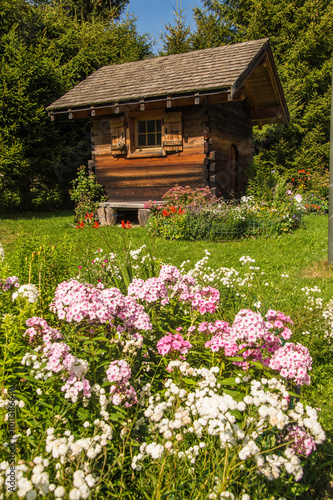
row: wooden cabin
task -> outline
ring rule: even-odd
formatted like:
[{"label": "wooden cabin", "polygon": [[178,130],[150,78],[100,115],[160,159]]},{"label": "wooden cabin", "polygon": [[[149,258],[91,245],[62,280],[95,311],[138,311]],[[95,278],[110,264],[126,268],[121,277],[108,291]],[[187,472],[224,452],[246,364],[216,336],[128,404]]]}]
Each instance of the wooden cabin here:
[{"label": "wooden cabin", "polygon": [[167,190],[176,185],[189,186],[196,188],[207,186],[218,196],[243,195],[246,187],[246,171],[254,153],[252,126],[270,123],[288,123],[289,118],[287,106],[267,38],[241,43],[185,53],[102,67],[49,106],[47,110],[52,121],[60,114],[65,114],[71,119],[92,117],[92,159],[89,165],[94,168],[98,182],[103,185],[112,207],[142,207],[147,200],[159,200]]}]

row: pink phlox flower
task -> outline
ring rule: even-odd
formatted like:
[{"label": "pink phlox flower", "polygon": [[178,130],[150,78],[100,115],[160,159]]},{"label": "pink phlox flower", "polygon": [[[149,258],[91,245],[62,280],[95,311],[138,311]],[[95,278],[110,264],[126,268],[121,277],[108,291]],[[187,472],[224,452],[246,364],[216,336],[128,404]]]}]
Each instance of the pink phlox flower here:
[{"label": "pink phlox flower", "polygon": [[161,278],[150,278],[145,281],[141,279],[134,279],[128,288],[128,295],[136,298],[148,303],[154,303],[158,301],[163,301],[163,305],[168,304],[168,290],[164,282]]},{"label": "pink phlox flower", "polygon": [[13,289],[14,288],[19,288],[20,286],[19,278],[15,276],[9,276],[5,281],[1,280],[0,281],[0,291],[1,289],[6,292]]},{"label": "pink phlox flower", "polygon": [[112,362],[111,363],[107,371],[106,370],[107,379],[111,382],[127,382],[129,378],[130,380],[131,374],[131,370],[126,361],[124,360],[116,360]]},{"label": "pink phlox flower", "polygon": [[84,397],[91,397],[90,384],[88,380],[83,377],[82,379],[78,379],[75,374],[71,374],[64,385],[61,387],[61,391],[65,392],[65,398],[69,398],[78,397],[81,391]]},{"label": "pink phlox flower", "polygon": [[136,392],[134,388],[128,383],[123,384],[119,384],[111,386],[110,391],[111,396],[111,400],[113,404],[119,406],[123,402],[125,402],[125,407],[129,407],[138,402]]},{"label": "pink phlox flower", "polygon": [[131,333],[141,330],[151,330],[152,326],[148,315],[144,310],[143,306],[137,303],[133,297],[126,297],[116,288],[94,287],[88,284],[82,284],[75,280],[61,283],[56,290],[54,299],[50,306],[51,311],[57,314],[59,319],[64,319],[68,322],[74,321],[79,323],[85,320],[90,323],[104,324],[108,322],[113,328],[116,319],[124,322],[123,328]]},{"label": "pink phlox flower", "polygon": [[181,274],[177,267],[170,265],[162,265],[160,272],[159,277],[165,285],[170,285],[174,284],[181,278]]},{"label": "pink phlox flower", "polygon": [[271,359],[269,365],[271,369],[279,371],[282,377],[293,380],[297,385],[310,384],[310,378],[308,374],[312,367],[312,359],[307,348],[299,343],[296,344],[292,343],[286,343],[285,345],[276,350]]},{"label": "pink phlox flower", "polygon": [[255,313],[247,309],[242,309],[236,316],[234,322],[232,326],[232,335],[241,340],[245,340],[252,344],[256,343],[259,339],[263,339],[268,332],[266,326],[266,324],[262,317],[259,313]]},{"label": "pink phlox flower", "polygon": [[[289,324],[293,325],[293,323],[290,317],[279,311],[274,311],[276,310],[269,309],[266,315],[266,317],[267,321],[271,322],[278,321],[282,322],[284,324],[291,323]],[[275,326],[278,328],[282,328],[282,326]]]},{"label": "pink phlox flower", "polygon": [[26,325],[30,327],[24,332],[23,337],[27,336],[29,340],[29,343],[36,343],[40,342],[45,344],[45,345],[50,343],[55,340],[62,339],[63,337],[61,333],[56,329],[49,327],[46,321],[42,318],[37,317],[33,317],[26,320]]},{"label": "pink phlox flower", "polygon": [[286,441],[295,440],[291,445],[291,447],[297,455],[309,456],[313,450],[316,450],[315,439],[308,433],[307,433],[305,429],[295,425],[287,427],[288,433],[285,438]]},{"label": "pink phlox flower", "polygon": [[63,361],[69,353],[70,349],[68,345],[63,342],[58,343],[54,343],[44,347],[43,352],[48,358],[47,369],[56,373],[61,372],[64,368]]},{"label": "pink phlox flower", "polygon": [[192,349],[192,344],[188,341],[184,339],[182,335],[178,334],[175,334],[167,332],[168,333],[157,342],[157,349],[159,354],[164,356],[167,354],[174,352],[178,352],[181,354],[186,355],[191,347]]},{"label": "pink phlox flower", "polygon": [[224,335],[216,335],[210,340],[205,343],[205,348],[210,348],[213,352],[217,352],[221,349],[224,349],[224,352],[226,356],[232,356],[236,355],[239,350],[239,348],[237,344],[234,339],[228,336]]},{"label": "pink phlox flower", "polygon": [[131,376],[131,372],[130,368],[125,360],[114,360],[110,365],[106,373],[108,380],[113,384],[110,388],[111,400],[114,405],[119,405],[125,400],[125,407],[131,406],[137,402],[136,392],[134,388],[130,385],[129,380]]},{"label": "pink phlox flower", "polygon": [[215,313],[217,305],[219,301],[220,295],[218,290],[214,288],[209,286],[210,287],[205,287],[195,293],[192,302],[192,309],[200,312],[200,314],[211,313]]},{"label": "pink phlox flower", "polygon": [[285,340],[289,340],[292,334],[291,330],[289,328],[285,327],[281,333],[281,335]]}]

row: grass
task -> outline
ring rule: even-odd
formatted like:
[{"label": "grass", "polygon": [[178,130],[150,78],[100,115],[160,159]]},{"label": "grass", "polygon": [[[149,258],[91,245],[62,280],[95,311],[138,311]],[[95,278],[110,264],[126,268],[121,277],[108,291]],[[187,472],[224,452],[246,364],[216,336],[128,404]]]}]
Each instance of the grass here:
[{"label": "grass", "polygon": [[[310,292],[311,296],[322,298],[325,304],[333,297],[333,268],[327,264],[327,217],[311,214],[304,216],[303,226],[292,234],[285,234],[269,238],[247,239],[217,243],[201,241],[169,241],[151,238],[143,228],[136,227],[126,230],[116,227],[104,227],[98,230],[88,227],[81,230],[75,229],[73,215],[70,211],[44,214],[28,214],[21,216],[0,218],[0,241],[6,251],[6,258],[11,268],[11,273],[19,275],[25,265],[25,280],[33,259],[43,266],[45,279],[55,286],[59,279],[76,275],[78,267],[85,258],[92,258],[95,250],[102,247],[104,251],[123,252],[124,247],[130,245],[134,250],[143,244],[152,245],[154,254],[166,262],[178,266],[187,259],[192,266],[205,255],[204,250],[210,251],[208,265],[213,268],[232,267],[244,273],[239,258],[246,254],[255,260],[257,280],[250,291],[251,303],[260,300],[264,308],[278,309],[291,316],[294,323],[295,341],[299,341],[308,347],[314,360],[311,386],[301,391],[309,404],[321,408],[321,422],[327,434],[327,442],[320,448],[308,472],[313,489],[310,498],[323,498],[333,498],[331,473],[333,461],[332,433],[333,429],[333,361],[332,348],[322,336],[321,312],[307,309],[307,294],[301,289],[318,287],[321,292]],[[46,252],[52,245],[56,246],[52,256]],[[224,313],[228,316],[227,308]]]}]

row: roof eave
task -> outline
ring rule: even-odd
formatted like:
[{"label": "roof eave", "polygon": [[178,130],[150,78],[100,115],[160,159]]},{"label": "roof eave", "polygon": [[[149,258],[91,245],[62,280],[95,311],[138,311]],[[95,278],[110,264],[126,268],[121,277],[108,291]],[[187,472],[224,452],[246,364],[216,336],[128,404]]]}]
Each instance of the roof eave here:
[{"label": "roof eave", "polygon": [[92,102],[82,106],[77,107],[73,106],[55,106],[51,105],[45,108],[49,115],[55,115],[78,112],[81,111],[88,111],[93,109],[114,108],[128,106],[126,107],[136,106],[142,104],[156,103],[157,102],[165,103],[169,100],[174,102],[182,99],[193,98],[201,98],[221,94],[225,94],[229,98],[232,89],[231,85],[221,87],[217,88],[196,90],[180,94],[166,94],[159,96],[148,96],[144,98],[140,98],[128,100],[109,101],[101,102]]},{"label": "roof eave", "polygon": [[253,123],[258,123],[260,126],[265,124],[282,123],[288,125],[290,121],[290,117],[280,80],[278,75],[271,48],[269,43],[269,39],[267,38],[266,42],[262,47],[255,57],[232,86],[231,96],[233,100],[242,91],[244,90],[246,82],[258,65],[262,62],[265,57],[268,58],[270,68],[274,78],[274,82],[272,84],[275,88],[278,100],[278,106],[271,106],[271,114],[269,117],[269,109],[265,109],[265,116],[261,117],[252,118]]}]

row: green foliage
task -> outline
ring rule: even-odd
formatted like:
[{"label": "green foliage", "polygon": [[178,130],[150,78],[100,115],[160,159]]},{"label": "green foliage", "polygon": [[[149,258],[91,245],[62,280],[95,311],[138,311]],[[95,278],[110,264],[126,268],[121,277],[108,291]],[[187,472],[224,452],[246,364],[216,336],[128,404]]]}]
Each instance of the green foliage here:
[{"label": "green foliage", "polygon": [[[79,165],[86,163],[91,154],[90,122],[86,120],[71,121],[60,118],[52,124],[45,111],[46,107],[94,71],[104,65],[141,59],[149,54],[150,46],[147,37],[138,35],[133,18],[99,17],[93,20],[82,20],[68,15],[69,3],[65,2],[33,2],[0,0],[0,209],[41,207],[54,208],[64,203],[69,203],[68,185],[73,178]],[[105,2],[83,2],[86,7],[105,8]],[[125,2],[115,2],[121,7]]]},{"label": "green foliage", "polygon": [[107,200],[107,198],[104,194],[103,187],[96,182],[96,177],[92,172],[88,172],[84,166],[80,166],[78,170],[77,177],[72,182],[73,189],[70,192],[71,199],[76,202],[75,213],[75,219],[78,221],[84,221],[86,214],[95,213],[99,204]]},{"label": "green foliage", "polygon": [[21,283],[31,283],[39,287],[40,291],[48,289],[49,296],[41,299],[50,300],[50,294],[52,294],[59,282],[65,280],[71,273],[76,261],[74,247],[68,235],[64,235],[64,237],[55,244],[51,244],[49,237],[45,236],[38,242],[34,234],[24,238],[19,238],[15,245],[15,249],[11,256],[11,268],[15,269],[16,274]]},{"label": "green foliage", "polygon": [[186,21],[186,17],[183,8],[177,11],[174,7],[173,12],[175,19],[174,24],[168,22],[165,26],[165,32],[161,33],[162,47],[162,51],[160,55],[166,55],[184,53],[191,51],[191,42],[190,35],[191,31],[189,26]]},{"label": "green foliage", "polygon": [[272,169],[291,179],[298,170],[304,169],[311,173],[318,172],[319,178],[328,167],[331,78],[331,60],[333,49],[333,4],[328,0],[317,2],[306,0],[295,3],[288,0],[229,0],[222,2],[218,0],[204,0],[204,9],[195,8],[195,16],[197,27],[193,37],[193,48],[202,48],[262,38],[269,37],[274,56],[291,117],[290,126],[276,125],[264,126],[262,130],[254,130],[258,153],[254,160],[255,172],[268,174]]},{"label": "green foliage", "polygon": [[[124,8],[129,2],[129,0],[66,0],[64,5],[65,9],[72,17],[76,17],[83,20],[92,20],[95,18],[101,18],[106,19],[118,17],[123,12]],[[59,0],[53,0],[54,5],[59,2]]]}]

